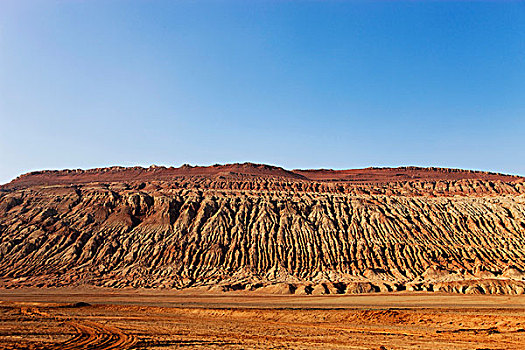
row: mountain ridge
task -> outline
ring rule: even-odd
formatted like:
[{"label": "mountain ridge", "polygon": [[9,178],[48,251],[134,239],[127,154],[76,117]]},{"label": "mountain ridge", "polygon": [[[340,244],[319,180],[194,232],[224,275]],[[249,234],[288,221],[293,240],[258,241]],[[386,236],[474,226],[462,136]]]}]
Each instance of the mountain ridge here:
[{"label": "mountain ridge", "polygon": [[86,170],[45,171],[26,174],[6,185],[0,192],[0,288],[78,286],[189,289],[211,292],[236,291],[295,294],[334,294],[405,290],[474,293],[525,294],[525,183],[522,177],[491,173],[438,168],[374,168],[343,170],[288,170],[278,167],[245,163],[202,167],[117,167]]},{"label": "mountain ridge", "polygon": [[451,168],[409,166],[393,167],[370,167],[359,169],[346,169],[342,170],[324,169],[299,169],[287,170],[278,166],[246,162],[246,163],[217,164],[210,166],[199,166],[183,165],[179,167],[151,166],[146,168],[138,166],[130,167],[115,166],[89,169],[73,169],[33,171],[19,176],[1,187],[5,189],[27,187],[38,185],[67,184],[98,182],[136,181],[141,180],[147,181],[160,180],[168,181],[181,177],[202,177],[229,176],[261,178],[275,178],[282,179],[327,182],[345,182],[382,183],[404,181],[426,181],[471,179],[499,181],[524,181],[525,178],[515,175],[475,170],[467,170]]}]

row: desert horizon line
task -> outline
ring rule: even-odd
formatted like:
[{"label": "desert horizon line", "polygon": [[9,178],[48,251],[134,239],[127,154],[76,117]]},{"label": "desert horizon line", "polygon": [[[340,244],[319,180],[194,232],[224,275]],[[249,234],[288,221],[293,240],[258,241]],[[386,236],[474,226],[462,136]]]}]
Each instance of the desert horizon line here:
[{"label": "desert horizon line", "polygon": [[525,177],[525,174],[514,173],[501,170],[450,166],[427,165],[408,164],[390,165],[375,165],[348,167],[335,167],[331,168],[325,167],[288,167],[274,163],[259,162],[253,161],[232,161],[232,162],[200,164],[194,163],[182,163],[169,165],[166,163],[161,163],[157,164],[153,163],[149,165],[138,163],[135,165],[118,165],[120,164],[81,167],[66,167],[62,168],[56,167],[33,169],[21,172],[15,177],[8,181],[13,180],[21,176],[47,172],[78,171],[92,171],[106,169],[140,169],[160,168],[169,169],[192,168],[210,168],[223,166],[242,165],[266,166],[293,172],[294,171],[340,171],[359,170],[382,169],[403,169],[434,170],[449,170],[461,172],[468,172],[494,174],[510,176]]}]

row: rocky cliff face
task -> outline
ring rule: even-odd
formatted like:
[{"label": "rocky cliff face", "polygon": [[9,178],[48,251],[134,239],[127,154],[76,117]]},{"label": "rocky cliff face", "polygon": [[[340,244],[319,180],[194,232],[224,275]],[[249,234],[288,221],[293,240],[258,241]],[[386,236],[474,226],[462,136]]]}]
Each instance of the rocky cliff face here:
[{"label": "rocky cliff face", "polygon": [[408,289],[468,293],[525,293],[525,267],[525,184],[522,178],[497,174],[434,168],[420,168],[296,171],[255,164],[235,164],[223,166],[168,168],[111,168],[79,171],[40,172],[24,175],[0,189],[0,287],[33,286],[95,285],[108,287],[198,288],[219,291],[246,289],[256,292],[311,294],[357,293]]}]

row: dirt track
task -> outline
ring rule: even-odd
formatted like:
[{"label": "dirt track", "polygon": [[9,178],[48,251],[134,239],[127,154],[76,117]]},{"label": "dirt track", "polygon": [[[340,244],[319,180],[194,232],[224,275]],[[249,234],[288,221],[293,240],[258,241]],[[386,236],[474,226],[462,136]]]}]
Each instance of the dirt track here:
[{"label": "dirt track", "polygon": [[124,333],[117,328],[104,325],[94,322],[82,321],[82,323],[70,321],[66,323],[74,328],[78,335],[63,343],[56,345],[61,349],[67,350],[70,349],[100,349],[104,350],[130,348],[135,342],[134,337]]},{"label": "dirt track", "polygon": [[[27,344],[4,344],[0,343],[3,347],[15,349],[61,349],[65,350],[78,349],[98,349],[102,350],[123,349],[127,349],[134,345],[136,341],[134,336],[125,333],[115,327],[85,319],[80,319],[68,316],[62,312],[70,308],[80,307],[79,306],[66,304],[53,307],[44,307],[46,308],[20,306],[20,314],[29,318],[38,323],[51,323],[63,326],[65,331],[68,327],[74,331],[74,335],[68,340],[51,344],[35,344],[31,343]],[[7,307],[7,310],[17,308],[16,304]]]}]

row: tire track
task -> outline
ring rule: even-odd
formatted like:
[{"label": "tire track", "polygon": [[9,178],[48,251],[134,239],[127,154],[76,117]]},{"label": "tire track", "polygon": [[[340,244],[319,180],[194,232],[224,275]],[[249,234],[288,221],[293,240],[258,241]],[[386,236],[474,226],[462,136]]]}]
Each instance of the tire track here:
[{"label": "tire track", "polygon": [[127,349],[136,343],[136,338],[132,335],[127,334],[118,328],[96,322],[76,319],[59,315],[52,315],[35,307],[29,308],[21,308],[22,313],[30,316],[42,318],[51,318],[58,322],[62,323],[74,329],[76,333],[74,337],[64,342],[55,344],[45,348],[66,350],[81,349],[111,350],[118,349]]},{"label": "tire track", "polygon": [[102,350],[121,349],[125,349],[135,344],[136,340],[134,336],[125,333],[118,328],[90,321],[83,321],[79,322],[76,320],[64,322],[73,328],[77,334],[72,338],[67,341],[57,345],[57,348],[65,350],[80,349],[98,349]]}]

